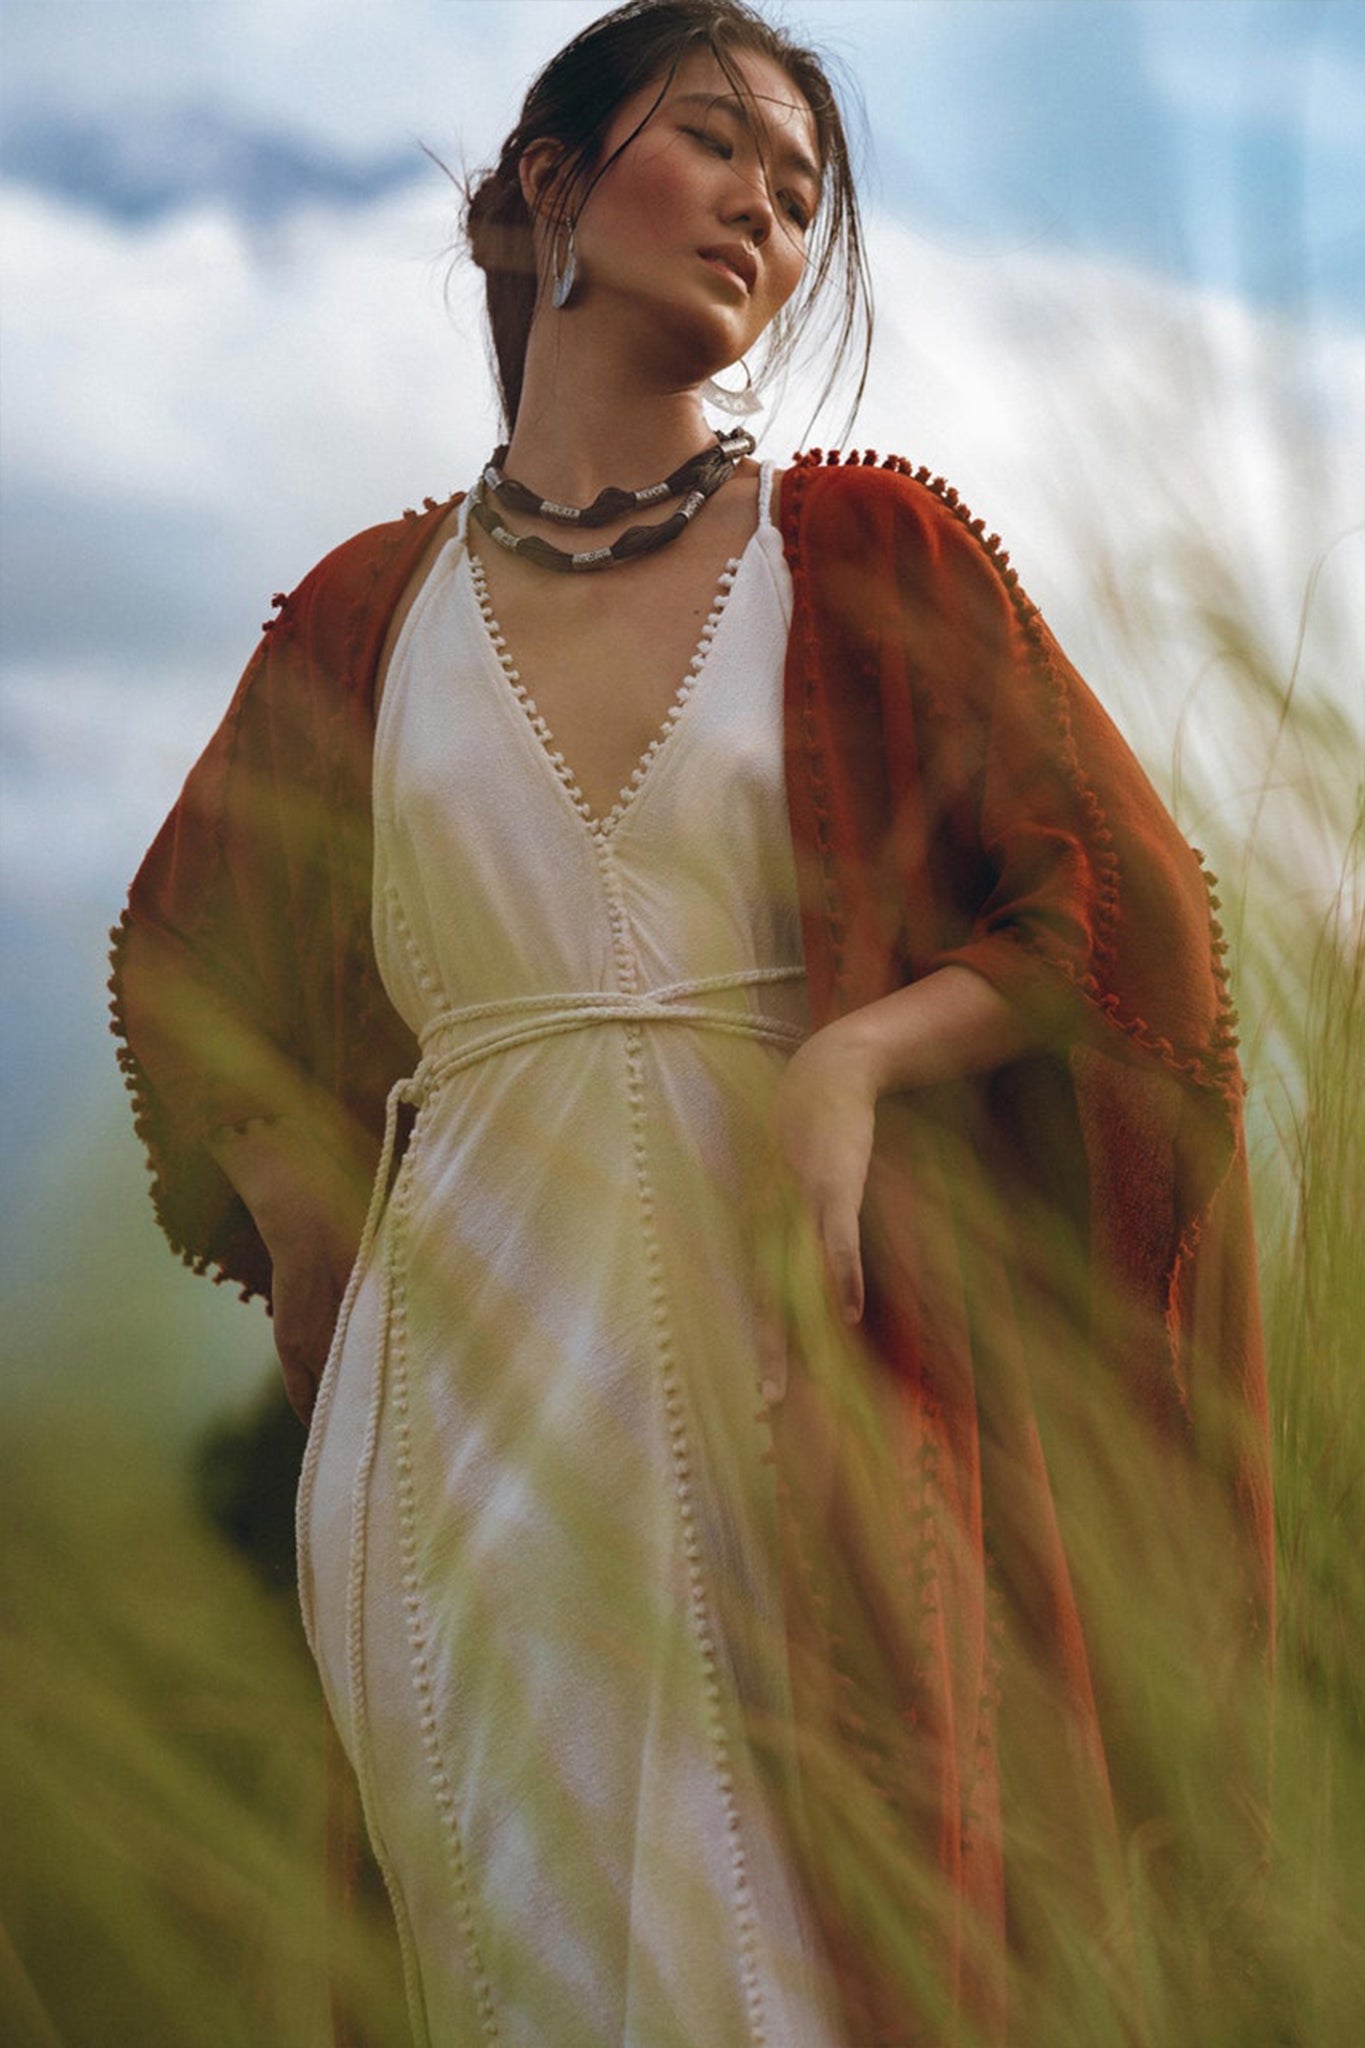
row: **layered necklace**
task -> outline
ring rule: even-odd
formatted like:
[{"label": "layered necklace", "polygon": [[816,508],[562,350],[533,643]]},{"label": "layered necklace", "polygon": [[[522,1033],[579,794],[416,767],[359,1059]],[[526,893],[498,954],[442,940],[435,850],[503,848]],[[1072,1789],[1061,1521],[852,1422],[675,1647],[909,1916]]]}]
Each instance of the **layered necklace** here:
[{"label": "layered necklace", "polygon": [[[576,507],[547,500],[502,471],[508,448],[498,447],[471,492],[470,514],[499,546],[547,569],[563,573],[593,572],[643,557],[676,540],[703,505],[734,474],[740,461],[755,450],[754,437],[741,427],[717,433],[714,441],[657,483],[632,491],[607,485],[588,506]],[[681,500],[674,511],[654,525],[636,524],[624,530],[611,545],[569,553],[538,535],[514,532],[503,523],[491,500],[496,499],[510,508],[560,524],[592,529],[631,511],[671,499]]]}]

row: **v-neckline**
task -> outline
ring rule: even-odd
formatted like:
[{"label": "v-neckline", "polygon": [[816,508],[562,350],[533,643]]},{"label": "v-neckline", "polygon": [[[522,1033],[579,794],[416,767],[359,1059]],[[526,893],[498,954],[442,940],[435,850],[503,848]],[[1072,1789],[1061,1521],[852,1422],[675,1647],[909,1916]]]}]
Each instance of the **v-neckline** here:
[{"label": "v-neckline", "polygon": [[739,555],[729,557],[718,579],[712,604],[691,657],[660,724],[605,815],[598,816],[583,791],[552,730],[520,677],[490,600],[483,564],[468,546],[467,534],[462,527],[463,553],[475,609],[498,672],[521,711],[539,750],[595,841],[609,840],[640,795],[661,752],[675,731],[707,667],[712,645],[728,605],[731,591],[766,522],[760,492],[760,517]]}]

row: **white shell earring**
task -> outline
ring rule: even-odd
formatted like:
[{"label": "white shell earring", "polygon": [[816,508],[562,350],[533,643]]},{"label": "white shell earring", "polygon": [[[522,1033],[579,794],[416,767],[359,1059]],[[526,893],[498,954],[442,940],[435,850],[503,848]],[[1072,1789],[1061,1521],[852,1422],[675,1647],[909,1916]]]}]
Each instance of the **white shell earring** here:
[{"label": "white shell earring", "polygon": [[551,298],[553,307],[561,311],[567,304],[574,288],[576,277],[576,241],[574,224],[569,222],[563,263],[560,262],[557,237],[553,265]]},{"label": "white shell earring", "polygon": [[739,390],[733,391],[721,385],[713,378],[708,378],[702,386],[703,400],[722,412],[738,417],[750,417],[762,410],[762,402],[757,392],[746,360],[740,358],[740,367],[743,371],[745,382]]}]

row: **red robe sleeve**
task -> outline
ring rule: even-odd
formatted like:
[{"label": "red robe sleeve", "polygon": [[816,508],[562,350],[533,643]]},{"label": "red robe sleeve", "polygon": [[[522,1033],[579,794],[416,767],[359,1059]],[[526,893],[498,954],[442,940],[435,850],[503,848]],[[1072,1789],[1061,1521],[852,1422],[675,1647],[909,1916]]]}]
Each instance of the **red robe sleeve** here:
[{"label": "red robe sleeve", "polygon": [[370,934],[370,770],[375,672],[389,619],[445,507],[361,533],[318,564],[269,623],[222,720],[138,871],[113,941],[112,1012],[137,1127],[148,1153],[156,1215],[171,1244],[192,1267],[269,1298],[269,1259],[248,1212],[218,1167],[206,1142],[214,1129],[259,1115],[322,1112],[344,1130],[346,1118],[377,1135],[388,1088],[416,1060],[415,1046],[379,984]]},{"label": "red robe sleeve", "polygon": [[[1102,706],[1064,656],[998,548],[950,491],[901,465],[820,467],[807,462],[789,476],[783,513],[798,594],[787,686],[787,768],[816,1016],[831,1016],[950,963],[976,970],[1026,1013],[1068,1071],[1085,1152],[1088,1240],[1106,1289],[1137,1293],[1158,1306],[1167,1349],[1149,1399],[1188,1418],[1210,1348],[1252,1422],[1241,1483],[1268,1570],[1263,1374],[1245,1171],[1236,1029],[1211,883]],[[1200,1277],[1217,1267],[1218,1277],[1200,1300]]]}]

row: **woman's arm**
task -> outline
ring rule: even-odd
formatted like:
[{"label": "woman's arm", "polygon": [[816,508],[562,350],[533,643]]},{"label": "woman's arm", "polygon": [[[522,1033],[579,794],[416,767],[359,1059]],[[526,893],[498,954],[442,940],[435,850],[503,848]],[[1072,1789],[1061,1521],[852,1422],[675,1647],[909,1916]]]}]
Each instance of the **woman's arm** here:
[{"label": "woman's arm", "polygon": [[997,1067],[1033,1051],[1037,1034],[1018,1010],[981,975],[964,966],[948,965],[820,1029],[799,1048],[784,1072],[774,1104],[774,1129],[779,1159],[816,1231],[835,1299],[848,1322],[859,1321],[865,1304],[859,1221],[872,1147],[877,1102],[883,1095],[959,1080]]},{"label": "woman's arm", "polygon": [[[333,551],[293,590],[254,652],[229,706],[138,871],[114,939],[110,988],[121,1063],[150,1167],[157,1218],[172,1246],[195,1270],[236,1281],[250,1297],[280,1295],[270,1267],[286,1265],[284,1326],[289,1327],[286,1239],[303,1235],[310,1186],[328,1211],[336,1161],[371,1155],[351,1176],[363,1184],[383,1122],[385,1094],[418,1058],[417,1044],[382,992],[370,939],[372,696],[397,609],[438,535],[448,508],[431,510],[367,530]],[[266,1139],[217,1151],[220,1134],[264,1120],[295,1119],[321,1140],[326,1165],[296,1188],[287,1156],[262,1162]],[[275,1243],[265,1243],[255,1213],[268,1220]],[[351,1124],[376,1134],[353,1141]]]}]

